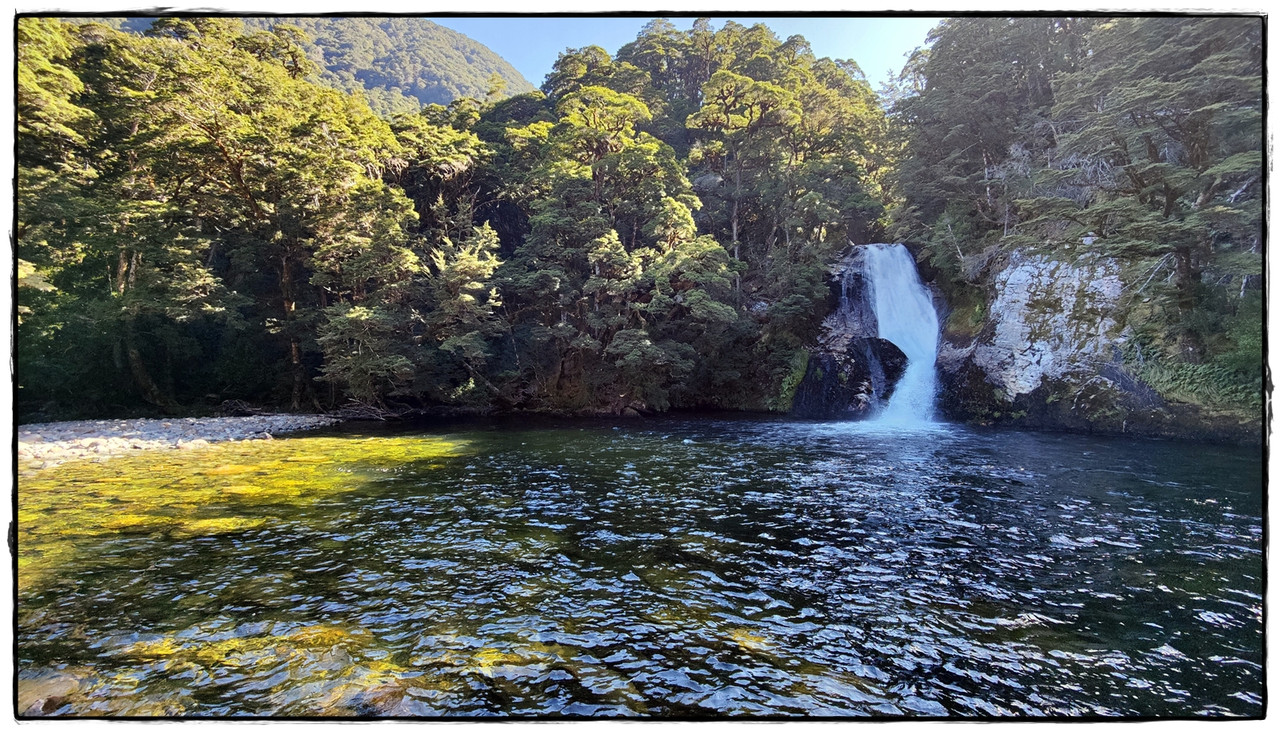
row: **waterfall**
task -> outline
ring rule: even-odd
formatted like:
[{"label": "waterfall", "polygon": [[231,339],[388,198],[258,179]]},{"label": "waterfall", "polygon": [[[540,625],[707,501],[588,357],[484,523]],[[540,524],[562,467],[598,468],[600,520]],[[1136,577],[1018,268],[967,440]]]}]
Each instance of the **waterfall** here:
[{"label": "waterfall", "polygon": [[936,388],[936,361],[939,336],[939,323],[930,295],[919,278],[914,259],[906,248],[899,244],[876,244],[865,246],[865,271],[871,293],[871,302],[878,324],[878,336],[895,344],[908,358],[907,366],[879,420],[894,423],[915,423],[932,421]]}]

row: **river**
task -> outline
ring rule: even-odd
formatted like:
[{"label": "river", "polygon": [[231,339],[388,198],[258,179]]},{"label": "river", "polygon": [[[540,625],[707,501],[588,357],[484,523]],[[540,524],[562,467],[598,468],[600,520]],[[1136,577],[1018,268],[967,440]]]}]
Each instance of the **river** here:
[{"label": "river", "polygon": [[944,424],[906,431],[876,425],[751,418],[669,418],[620,421],[467,421],[411,431],[352,426],[290,438],[66,465],[20,479],[17,638],[19,702],[58,715],[318,716],[323,715],[679,716],[1257,716],[1263,711],[1263,479],[1260,449],[982,430]]}]

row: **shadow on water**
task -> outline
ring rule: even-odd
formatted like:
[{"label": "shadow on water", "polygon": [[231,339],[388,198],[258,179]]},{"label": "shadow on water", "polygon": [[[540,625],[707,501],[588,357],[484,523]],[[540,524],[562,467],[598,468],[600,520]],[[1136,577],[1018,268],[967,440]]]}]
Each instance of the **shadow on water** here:
[{"label": "shadow on water", "polygon": [[55,468],[19,482],[19,712],[82,715],[665,715],[1016,716],[1257,715],[1261,708],[1261,465],[1255,454],[1221,448],[974,430],[940,423],[921,429],[749,419],[669,419],[625,422],[462,422],[424,431],[325,435]]}]

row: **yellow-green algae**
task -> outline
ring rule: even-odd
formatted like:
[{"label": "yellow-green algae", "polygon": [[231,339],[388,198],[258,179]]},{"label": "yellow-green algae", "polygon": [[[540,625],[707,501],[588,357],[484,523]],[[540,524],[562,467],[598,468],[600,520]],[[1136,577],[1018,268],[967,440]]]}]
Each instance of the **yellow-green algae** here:
[{"label": "yellow-green algae", "polygon": [[[79,715],[173,715],[199,712],[199,706],[179,695],[135,699],[129,691],[137,686],[139,675],[161,673],[171,677],[190,677],[207,686],[226,676],[261,678],[260,689],[266,693],[259,703],[271,714],[324,715],[354,715],[364,713],[393,714],[410,689],[437,694],[455,694],[465,690],[457,680],[436,673],[430,674],[377,657],[368,631],[339,625],[309,625],[293,628],[273,626],[267,634],[244,637],[163,636],[122,647],[120,655],[137,663],[132,669],[95,677],[91,682],[66,682],[65,673],[48,678],[20,679],[20,696],[28,706],[51,688],[73,702]],[[479,672],[483,672],[484,662],[475,663]]]},{"label": "yellow-green algae", "polygon": [[[263,713],[314,716],[405,715],[431,708],[430,701],[464,697],[474,691],[470,678],[482,679],[485,684],[515,694],[522,692],[510,679],[542,675],[554,668],[563,668],[579,678],[592,677],[602,700],[621,705],[623,713],[642,714],[649,712],[642,695],[623,675],[602,666],[588,667],[575,662],[576,649],[531,640],[475,649],[447,649],[410,658],[406,663],[382,658],[372,634],[361,628],[337,624],[297,626],[275,623],[256,636],[238,637],[206,627],[198,633],[158,636],[119,648],[119,656],[135,663],[129,670],[104,674],[59,675],[19,680],[20,694],[26,706],[53,687],[75,705],[77,715],[155,716],[200,713],[200,707],[181,694],[137,698],[131,693],[143,675],[192,678],[207,686],[227,677],[259,678],[264,695],[257,701]],[[417,707],[403,706],[407,699],[418,699]],[[444,642],[458,637],[442,636]]]},{"label": "yellow-green algae", "polygon": [[270,526],[277,520],[278,506],[300,505],[345,491],[364,489],[387,473],[411,465],[429,466],[467,453],[466,442],[426,436],[354,437],[312,436],[298,438],[227,443],[189,452],[148,452],[101,462],[79,461],[21,475],[18,484],[18,592],[32,589],[78,558],[80,544],[91,544],[114,535],[147,534],[184,538],[240,533]]},{"label": "yellow-green algae", "polygon": [[[222,444],[194,452],[148,452],[103,462],[75,462],[23,475],[19,482],[18,543],[19,601],[92,554],[92,547],[115,536],[150,535],[179,539],[236,534],[259,529],[278,521],[280,511],[354,490],[376,489],[375,481],[401,469],[437,467],[444,460],[468,454],[466,442],[431,436],[365,438],[315,437]],[[264,702],[274,712],[313,714],[348,714],[359,708],[388,713],[403,699],[407,681],[427,692],[452,691],[450,684],[380,658],[360,656],[371,640],[366,630],[333,625],[306,625],[260,636],[216,638],[167,635],[138,641],[120,649],[122,656],[174,675],[188,674],[211,682],[220,673],[245,671],[254,675],[285,671],[290,678],[325,678],[324,686],[311,688],[309,683],[273,695]],[[65,682],[63,675],[19,679],[19,690],[28,701],[50,687],[75,697],[74,705],[82,715],[172,715],[199,711],[187,698],[130,699],[129,688],[138,684],[134,671],[100,677],[90,684]],[[483,658],[475,664],[483,672]]]},{"label": "yellow-green algae", "polygon": [[[77,715],[158,716],[203,713],[199,695],[235,683],[245,713],[298,715],[421,715],[456,708],[480,692],[515,698],[528,692],[528,684],[562,670],[616,713],[648,714],[653,700],[628,675],[582,654],[580,649],[540,638],[538,631],[520,630],[517,637],[484,637],[478,626],[488,620],[450,616],[425,631],[414,651],[392,652],[368,630],[337,618],[320,616],[308,622],[269,621],[251,630],[217,619],[174,632],[105,639],[118,666],[104,665],[89,680],[60,671],[19,677],[19,690],[27,700],[58,691],[45,710],[69,706]],[[169,540],[237,538],[296,518],[295,509],[354,490],[378,490],[378,481],[400,471],[434,468],[469,452],[465,442],[426,437],[306,438],[219,445],[194,453],[151,453],[99,463],[72,463],[23,477],[19,487],[19,596],[49,591],[61,570],[93,556],[91,551],[116,537],[151,536]],[[794,680],[790,692],[798,697],[863,692],[875,698],[883,693],[865,680],[793,658],[763,627],[723,619],[712,604],[694,599],[707,577],[672,565],[633,566],[643,582],[671,599],[647,618],[674,638],[670,651],[681,655],[685,639],[698,638],[715,657],[751,657],[746,666],[788,668]],[[486,539],[491,551],[522,561],[543,562],[570,548],[563,533],[543,526],[524,524],[493,530]],[[510,587],[505,601],[534,602],[562,591],[558,578],[540,574]],[[174,604],[181,611],[202,611],[227,599],[216,591],[180,597]],[[278,572],[241,581],[239,594],[267,591]],[[693,554],[716,553],[723,547],[712,541],[688,541],[680,547]],[[558,618],[557,631],[569,634],[591,630],[574,616]],[[53,619],[42,610],[21,619],[24,626],[42,625]],[[145,679],[170,678],[170,683],[151,683],[143,693],[138,684]]]}]

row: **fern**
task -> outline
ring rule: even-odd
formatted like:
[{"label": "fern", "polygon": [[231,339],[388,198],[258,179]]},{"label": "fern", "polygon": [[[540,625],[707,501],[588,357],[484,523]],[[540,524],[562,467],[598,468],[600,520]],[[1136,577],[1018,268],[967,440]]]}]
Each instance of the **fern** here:
[{"label": "fern", "polygon": [[778,394],[769,405],[770,410],[777,412],[783,412],[790,411],[796,392],[806,373],[810,355],[806,349],[799,349],[793,355],[790,360],[788,372],[781,382]]},{"label": "fern", "polygon": [[1196,364],[1149,360],[1138,369],[1138,376],[1168,400],[1181,401],[1202,405],[1257,412],[1262,406],[1262,384],[1247,381],[1238,371],[1212,364]]}]

